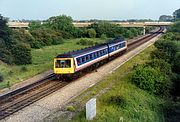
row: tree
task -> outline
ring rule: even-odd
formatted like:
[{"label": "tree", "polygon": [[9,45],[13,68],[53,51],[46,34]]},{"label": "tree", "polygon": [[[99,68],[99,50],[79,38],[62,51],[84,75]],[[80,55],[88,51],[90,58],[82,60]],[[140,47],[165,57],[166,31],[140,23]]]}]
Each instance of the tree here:
[{"label": "tree", "polygon": [[10,50],[12,46],[12,42],[10,38],[11,31],[9,29],[6,23],[7,23],[7,18],[4,18],[4,17],[0,15],[0,60],[6,63],[11,64],[13,63],[13,60],[12,55]]},{"label": "tree", "polygon": [[173,21],[173,17],[169,15],[162,15],[159,17],[159,21],[166,21],[164,22],[169,21]]},{"label": "tree", "polygon": [[175,20],[179,20],[180,18],[180,9],[179,9],[177,10],[173,13],[173,15]]},{"label": "tree", "polygon": [[73,35],[75,32],[75,28],[73,24],[73,19],[69,16],[63,15],[58,16],[52,17],[47,20],[46,26],[51,28],[57,31],[64,31],[69,33]]},{"label": "tree", "polygon": [[34,30],[43,26],[40,21],[34,21],[30,23],[29,28],[30,31]]},{"label": "tree", "polygon": [[59,44],[63,43],[62,38],[63,33],[62,35],[61,32],[56,31],[49,28],[42,27],[37,29],[36,29],[32,31],[31,32],[32,36],[34,37],[34,41],[30,42],[31,47],[34,48],[39,48],[43,46],[46,46],[54,44]]},{"label": "tree", "polygon": [[102,21],[94,23],[87,28],[89,29],[94,29],[96,31],[97,35],[97,37],[101,37],[102,34],[104,34],[108,37],[113,38],[117,37],[122,36],[123,32],[123,28],[114,24],[110,24],[112,23],[105,21]]},{"label": "tree", "polygon": [[95,38],[96,36],[96,31],[93,29],[88,29],[87,31],[89,39],[90,38]]}]

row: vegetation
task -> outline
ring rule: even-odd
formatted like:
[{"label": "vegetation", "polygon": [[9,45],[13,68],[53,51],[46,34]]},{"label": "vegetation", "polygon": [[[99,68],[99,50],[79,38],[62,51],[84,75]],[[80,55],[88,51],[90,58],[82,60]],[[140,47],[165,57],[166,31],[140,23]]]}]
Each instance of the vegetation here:
[{"label": "vegetation", "polygon": [[2,74],[0,74],[0,82],[3,82],[4,78]]},{"label": "vegetation", "polygon": [[169,21],[173,21],[174,19],[172,16],[168,15],[162,15],[159,17],[159,21],[163,21],[164,22]]},{"label": "vegetation", "polygon": [[132,74],[132,79],[131,79],[133,83],[134,83],[140,88],[148,91],[149,93],[159,95],[168,95],[170,90],[171,90],[171,84],[170,80],[167,76],[162,74],[160,71],[155,69],[151,67],[137,67],[135,71],[133,75]]},{"label": "vegetation", "polygon": [[179,20],[180,20],[180,9],[176,10],[173,14],[174,17],[176,21]]},{"label": "vegetation", "polygon": [[77,43],[78,45],[91,46],[99,44],[99,42],[94,42],[94,41],[82,38],[83,39],[80,39]]},{"label": "vegetation", "polygon": [[[150,52],[156,49],[153,45],[151,47],[147,49],[123,65],[122,64],[121,68],[117,69],[117,71],[110,75],[105,77],[102,81],[98,83],[94,86],[87,90],[79,96],[72,101],[74,104],[77,103],[76,109],[73,113],[77,113],[77,115],[70,121],[76,122],[83,121],[81,122],[87,121],[85,117],[85,109],[81,110],[83,109],[85,104],[89,99],[93,97],[97,97],[97,116],[91,121],[95,122],[97,121],[99,122],[104,121],[108,122],[129,121],[137,121],[142,122],[146,121],[149,122],[162,121],[166,118],[164,118],[163,107],[163,103],[166,101],[163,99],[148,93],[145,91],[140,89],[130,82],[129,83],[129,78],[131,77],[133,69],[134,66],[138,65],[143,64],[149,60],[150,58]],[[66,116],[62,116],[57,120],[57,117],[55,121],[61,121],[65,118],[65,122],[67,118]],[[77,107],[78,105],[79,107],[78,109]]]},{"label": "vegetation", "polygon": [[[30,64],[32,63],[31,60],[30,48],[29,48],[28,44],[24,43],[26,40],[23,39],[27,39],[26,36],[25,34],[25,36],[19,32],[11,30],[7,27],[6,22],[7,24],[7,19],[5,18],[0,15],[0,60],[8,64],[12,64],[14,63],[19,65],[20,64]],[[24,41],[21,41],[22,40]]]}]

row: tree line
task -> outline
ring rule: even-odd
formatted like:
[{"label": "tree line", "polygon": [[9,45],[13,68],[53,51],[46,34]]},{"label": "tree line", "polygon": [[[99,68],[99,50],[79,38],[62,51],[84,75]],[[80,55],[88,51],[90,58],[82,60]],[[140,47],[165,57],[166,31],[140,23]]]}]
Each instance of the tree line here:
[{"label": "tree line", "polygon": [[102,39],[119,37],[126,38],[132,38],[142,33],[142,29],[140,28],[124,28],[106,21],[99,21],[85,28],[79,28],[74,26],[73,23],[73,19],[69,16],[63,15],[52,17],[51,17],[42,23],[42,22],[38,21],[34,21],[30,23],[30,26],[28,30],[20,29],[12,29],[8,28],[7,23],[8,19],[0,15],[0,47],[1,45],[0,52],[0,60],[8,64],[18,64],[16,65],[31,64],[32,62],[31,52],[31,48],[35,48],[38,49],[43,47],[44,46],[48,46],[52,45],[63,44],[65,39],[82,38],[104,38]]}]

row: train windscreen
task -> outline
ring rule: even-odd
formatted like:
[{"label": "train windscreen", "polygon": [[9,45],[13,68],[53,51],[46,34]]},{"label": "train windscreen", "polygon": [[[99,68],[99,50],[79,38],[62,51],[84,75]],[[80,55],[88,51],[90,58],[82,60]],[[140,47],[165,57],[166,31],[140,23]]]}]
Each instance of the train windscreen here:
[{"label": "train windscreen", "polygon": [[56,63],[56,68],[70,68],[71,66],[71,60],[57,60]]}]

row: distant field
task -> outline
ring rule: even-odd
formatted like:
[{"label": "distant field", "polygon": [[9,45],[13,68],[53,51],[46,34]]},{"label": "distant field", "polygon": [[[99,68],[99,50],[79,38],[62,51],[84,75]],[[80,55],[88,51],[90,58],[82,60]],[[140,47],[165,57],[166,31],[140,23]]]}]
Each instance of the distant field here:
[{"label": "distant field", "polygon": [[[75,44],[81,39],[71,39],[69,40],[65,40],[65,43],[60,45],[49,46],[41,48],[42,49],[32,49],[31,54],[32,52],[32,58],[33,62],[31,65],[15,66],[9,66],[1,62],[0,63],[0,71],[3,75],[5,80],[4,82],[0,83],[0,89],[7,87],[8,87],[8,83],[9,81],[11,86],[12,85],[18,82],[20,82],[26,79],[42,72],[47,70],[52,69],[53,65],[53,58],[58,54],[70,51],[70,50],[74,50],[84,48],[85,46]],[[106,40],[98,39],[89,39],[88,37],[88,40],[96,41],[97,42],[102,42]]]},{"label": "distant field", "polygon": [[[90,99],[95,96],[97,96],[97,117],[92,121],[94,122],[98,121],[99,122],[123,122],[121,121],[127,122],[131,121],[132,122],[155,122],[164,121],[163,110],[161,107],[164,102],[164,100],[160,98],[153,95],[148,94],[146,91],[140,89],[134,85],[128,80],[132,73],[133,69],[133,67],[137,65],[138,64],[142,64],[146,62],[150,59],[150,52],[156,49],[153,45],[141,53],[133,58],[122,66],[114,73],[106,77],[100,82],[98,84],[87,90],[79,96],[72,101],[71,103],[75,103],[70,107],[75,109],[75,114],[77,110],[77,116],[74,117],[72,121],[77,122],[81,121],[82,122],[86,121],[85,116],[85,112],[84,107],[86,102]],[[71,112],[66,116],[60,117],[56,117],[55,121],[60,121],[65,119],[65,122],[69,115],[73,114],[74,111]]]}]

